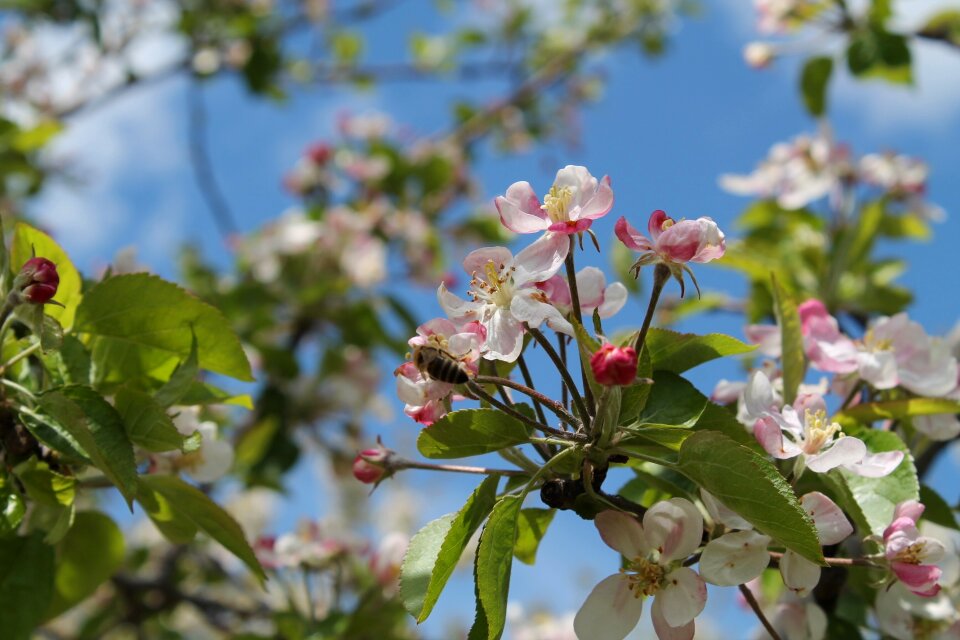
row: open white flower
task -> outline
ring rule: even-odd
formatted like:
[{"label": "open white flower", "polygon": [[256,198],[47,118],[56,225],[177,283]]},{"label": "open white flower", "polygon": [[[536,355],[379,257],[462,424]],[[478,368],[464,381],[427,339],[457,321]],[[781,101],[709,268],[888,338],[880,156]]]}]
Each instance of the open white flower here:
[{"label": "open white flower", "polygon": [[644,596],[655,596],[651,611],[654,628],[660,640],[694,638],[694,618],[704,609],[707,595],[705,583],[693,569],[681,565],[699,547],[703,526],[702,516],[692,503],[682,498],[674,498],[654,505],[644,514],[643,525],[634,517],[618,511],[604,511],[597,515],[595,523],[604,542],[623,556],[627,562],[621,572],[602,580],[589,595],[574,620],[575,631],[581,640],[622,640],[632,631],[641,617]]},{"label": "open white flower", "polygon": [[557,309],[549,303],[544,292],[537,288],[537,284],[552,277],[563,263],[569,244],[563,235],[546,234],[514,257],[508,249],[501,247],[482,248],[469,253],[463,263],[465,271],[472,276],[469,302],[449,292],[442,283],[438,290],[438,299],[441,306],[455,323],[479,322],[486,330],[485,358],[513,362],[520,354],[523,343],[523,322],[535,328],[545,322],[556,331],[573,335],[573,328]]}]

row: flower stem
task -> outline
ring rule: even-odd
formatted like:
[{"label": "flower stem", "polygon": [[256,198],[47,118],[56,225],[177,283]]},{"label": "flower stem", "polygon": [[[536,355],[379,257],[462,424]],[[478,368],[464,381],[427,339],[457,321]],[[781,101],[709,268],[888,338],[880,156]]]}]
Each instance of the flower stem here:
[{"label": "flower stem", "polygon": [[[575,262],[574,263],[575,244],[574,235],[569,235],[569,250],[565,259],[566,274],[571,295],[571,300],[573,315],[579,325],[584,327],[576,277]],[[591,415],[595,415],[596,405],[588,380],[586,372],[584,368],[582,359],[579,359],[581,375],[586,405]]]},{"label": "flower stem", "polygon": [[488,402],[493,406],[521,421],[545,433],[560,438],[570,439],[574,435],[567,432],[547,426],[521,413],[514,408],[498,400],[487,392],[478,384],[474,381],[469,381],[466,386],[473,393],[480,398]]},{"label": "flower stem", "polygon": [[[532,388],[509,379],[490,376],[476,376],[475,381],[481,384],[492,384],[511,388],[524,394],[541,403],[558,416],[561,420],[575,428],[580,426],[580,421],[566,410],[563,406],[550,398]],[[540,421],[546,423],[545,418]]]},{"label": "flower stem", "polygon": [[763,626],[769,634],[772,640],[783,640],[766,617],[753,594],[745,584],[740,584],[739,588],[741,592],[751,608],[757,616]]},{"label": "flower stem", "polygon": [[526,328],[551,359],[557,368],[565,384],[569,390],[576,410],[583,424],[583,427],[589,430],[590,420],[590,415],[587,410],[583,400],[568,370],[551,344],[539,330],[527,325]]},{"label": "flower stem", "polygon": [[[565,335],[557,333],[559,356],[563,364],[565,370],[567,367],[567,339]],[[566,408],[570,408],[569,393],[566,385],[561,385],[561,403]]]},{"label": "flower stem", "polygon": [[662,263],[658,263],[655,267],[653,285],[647,310],[639,333],[634,343],[634,347],[638,356],[645,345],[645,340],[662,290],[670,276],[670,271],[668,267]]},{"label": "flower stem", "polygon": [[21,360],[31,355],[40,349],[41,344],[39,341],[14,355],[0,366],[0,376],[9,368]]},{"label": "flower stem", "polygon": [[[532,377],[528,367],[522,354],[518,358],[518,366],[520,370],[526,386],[532,391],[535,391],[535,389]],[[535,411],[540,422],[547,423],[542,406],[538,398],[531,395]]]},{"label": "flower stem", "polygon": [[409,460],[398,460],[391,465],[396,469],[418,469],[447,472],[487,475],[496,475],[512,477],[518,477],[530,475],[527,471],[508,469],[499,469],[460,465],[438,464],[428,463]]}]

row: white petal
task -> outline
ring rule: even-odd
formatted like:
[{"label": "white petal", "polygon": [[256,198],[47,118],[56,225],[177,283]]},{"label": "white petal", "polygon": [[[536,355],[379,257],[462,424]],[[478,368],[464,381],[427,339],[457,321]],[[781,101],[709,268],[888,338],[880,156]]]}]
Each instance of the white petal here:
[{"label": "white petal", "polygon": [[643,520],[643,529],[650,547],[661,549],[661,563],[688,557],[699,547],[703,531],[703,520],[701,514],[691,502],[682,498],[673,498],[668,501],[662,501],[652,506],[645,514]]},{"label": "white petal", "polygon": [[709,542],[706,546],[700,560],[700,572],[704,579],[713,584],[721,586],[732,586],[745,583],[759,576],[769,564],[770,558],[767,548],[771,538],[754,531],[740,531],[726,534]]},{"label": "white petal", "polygon": [[844,466],[844,468],[863,477],[869,477],[874,478],[883,477],[893,472],[900,464],[903,461],[904,453],[900,451],[892,451],[873,454],[868,454],[858,463]]},{"label": "white petal", "polygon": [[545,235],[518,253],[513,263],[516,268],[514,275],[514,284],[519,287],[529,283],[533,283],[543,281],[554,275],[563,264],[569,250],[569,239],[566,234],[546,233]]},{"label": "white petal", "polygon": [[636,597],[629,587],[629,582],[623,574],[616,574],[606,578],[596,585],[576,615],[574,622],[574,629],[580,640],[622,640],[634,629],[642,613],[643,599]]},{"label": "white petal", "polygon": [[483,276],[485,267],[488,262],[492,262],[499,270],[499,265],[509,266],[514,260],[513,256],[509,250],[503,247],[484,247],[473,251],[466,256],[463,262],[463,266],[466,273],[470,275],[477,273]]},{"label": "white petal", "polygon": [[615,282],[605,289],[604,294],[604,301],[598,308],[598,313],[601,318],[605,319],[614,315],[622,309],[626,302],[628,297],[628,292],[625,286],[619,282]]},{"label": "white petal", "polygon": [[217,480],[226,474],[233,465],[234,453],[232,446],[228,442],[221,440],[204,440],[200,450],[188,456],[198,456],[195,463],[189,466],[185,470],[195,481],[202,483],[208,483]]},{"label": "white petal", "polygon": [[763,371],[758,370],[752,373],[748,381],[744,394],[744,402],[747,410],[751,418],[755,420],[760,418],[767,412],[776,407],[776,400],[770,380]]},{"label": "white petal", "polygon": [[705,583],[697,573],[688,567],[680,567],[669,573],[666,577],[666,586],[655,596],[666,623],[672,627],[679,627],[685,625],[694,619],[704,608],[707,595]]},{"label": "white petal", "polygon": [[881,351],[879,352],[863,352],[858,355],[859,373],[861,378],[875,388],[883,390],[895,387],[899,382],[895,357],[893,351]]},{"label": "white petal", "polygon": [[464,300],[446,289],[445,285],[441,284],[438,288],[437,293],[438,302],[446,314],[451,318],[459,320],[478,320],[480,310],[483,306],[476,302]]},{"label": "white petal", "polygon": [[820,567],[792,551],[787,549],[780,561],[780,572],[785,585],[799,595],[804,596],[817,585],[820,579],[821,571]]},{"label": "white petal", "polygon": [[659,640],[693,640],[695,633],[695,621],[693,620],[684,625],[676,627],[669,625],[664,618],[661,605],[660,600],[655,599],[651,609],[651,618],[655,632]]},{"label": "white petal", "polygon": [[810,492],[801,497],[801,506],[811,517],[817,530],[821,544],[826,545],[838,544],[853,533],[853,528],[843,512],[830,498],[819,492]]},{"label": "white petal", "polygon": [[600,269],[591,266],[580,270],[576,275],[576,280],[581,307],[592,309],[599,307],[604,298],[604,291],[606,284],[605,276]]},{"label": "white petal", "polygon": [[852,465],[862,461],[867,452],[865,444],[857,438],[845,436],[835,441],[833,445],[823,453],[806,457],[806,466],[811,470],[817,473],[822,473],[842,465]]},{"label": "white petal", "polygon": [[640,523],[636,518],[625,513],[613,510],[607,510],[598,514],[595,519],[595,524],[604,542],[623,556],[631,560],[645,555],[651,548],[646,539]]},{"label": "white petal", "polygon": [[955,414],[941,414],[937,415],[917,416],[913,418],[913,423],[916,429],[932,440],[939,441],[944,441],[951,440],[960,434],[960,421]]},{"label": "white petal", "polygon": [[742,530],[749,530],[753,528],[749,522],[724,505],[713,496],[705,490],[701,488],[700,492],[701,498],[708,512],[713,520],[722,524],[728,528]]},{"label": "white petal", "polygon": [[555,307],[547,303],[541,302],[533,297],[534,289],[519,292],[512,300],[510,312],[517,321],[528,323],[532,328],[537,328],[545,321],[552,330],[573,336],[573,330],[572,326]]},{"label": "white petal", "polygon": [[485,346],[486,352],[483,356],[488,359],[494,359],[512,362],[516,360],[522,349],[522,328],[520,323],[509,311],[502,309],[497,309],[485,325],[487,329],[487,340]]}]

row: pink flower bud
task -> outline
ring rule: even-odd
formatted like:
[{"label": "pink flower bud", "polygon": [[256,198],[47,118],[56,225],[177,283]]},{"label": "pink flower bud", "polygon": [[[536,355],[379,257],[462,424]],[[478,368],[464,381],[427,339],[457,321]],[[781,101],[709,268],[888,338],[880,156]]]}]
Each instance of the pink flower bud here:
[{"label": "pink flower bud", "polygon": [[28,260],[22,267],[18,276],[19,286],[23,296],[26,301],[37,304],[43,304],[51,300],[56,293],[59,283],[59,277],[54,263],[46,258],[35,257]]},{"label": "pink flower bud", "polygon": [[365,484],[373,484],[379,482],[387,474],[387,470],[384,465],[388,457],[388,453],[384,448],[362,450],[353,461],[353,474],[356,479]]},{"label": "pink flower bud", "polygon": [[607,342],[591,357],[590,364],[597,382],[604,385],[619,385],[623,386],[632,384],[636,378],[637,366],[637,352],[631,347],[618,347]]},{"label": "pink flower bud", "polygon": [[332,156],[333,151],[330,145],[325,143],[316,143],[307,148],[306,154],[307,156],[315,165],[323,165],[327,163]]}]

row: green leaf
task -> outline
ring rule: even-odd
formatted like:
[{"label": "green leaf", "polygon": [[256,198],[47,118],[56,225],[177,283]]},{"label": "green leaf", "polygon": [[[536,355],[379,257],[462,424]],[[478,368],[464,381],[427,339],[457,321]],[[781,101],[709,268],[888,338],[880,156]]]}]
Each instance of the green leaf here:
[{"label": "green leaf", "polygon": [[6,538],[0,546],[0,601],[3,605],[0,609],[0,624],[5,640],[27,640],[42,619],[52,597],[54,580],[54,549],[44,543],[40,534],[27,537]]},{"label": "green leaf", "polygon": [[642,411],[639,413],[635,427],[664,428],[689,428],[696,424],[705,410],[707,400],[690,382],[678,375],[669,371],[654,371],[654,383],[648,399]]},{"label": "green leaf", "polygon": [[125,432],[123,420],[114,408],[94,390],[88,387],[73,385],[43,394],[39,399],[41,407],[63,427],[77,441],[93,462],[118,488],[131,505],[136,492],[137,475],[132,445]]},{"label": "green leaf", "polygon": [[834,419],[844,425],[855,423],[867,425],[875,421],[892,419],[897,420],[910,417],[929,415],[960,413],[960,402],[944,398],[912,398],[910,399],[871,403],[867,403],[847,408],[835,414]]},{"label": "green leaf", "polygon": [[89,385],[91,381],[90,375],[91,365],[90,355],[83,343],[73,335],[65,335],[59,352],[66,370],[66,376],[69,383],[76,384]]},{"label": "green leaf", "polygon": [[833,60],[829,57],[811,57],[805,64],[801,73],[800,86],[804,103],[809,113],[815,117],[821,116],[826,112],[827,98],[827,88],[833,68]]},{"label": "green leaf", "polygon": [[0,539],[4,538],[12,533],[16,531],[22,521],[26,511],[24,502],[19,493],[5,484],[0,487]]},{"label": "green leaf", "polygon": [[924,26],[919,30],[918,34],[928,38],[937,39],[960,46],[960,9],[946,9],[938,12],[929,18]]},{"label": "green leaf", "polygon": [[125,549],[123,533],[109,517],[99,512],[84,511],[77,513],[72,527],[58,545],[57,561],[55,573],[53,598],[44,615],[45,621],[54,618],[94,593],[98,586],[111,577],[123,564]]},{"label": "green leaf", "polygon": [[836,469],[823,476],[835,489],[840,504],[857,525],[863,536],[874,534],[880,535],[891,522],[895,506],[905,500],[919,500],[919,483],[913,461],[908,448],[896,434],[891,432],[864,429],[855,435],[865,442],[870,453],[902,450],[905,455],[903,462],[891,473],[881,478],[866,478],[842,469]]},{"label": "green leaf", "polygon": [[56,264],[59,282],[54,300],[64,306],[48,305],[44,307],[47,314],[59,321],[61,326],[68,329],[73,326],[76,311],[81,299],[81,277],[66,253],[55,240],[41,231],[22,222],[15,224],[12,248],[11,267],[16,274],[26,261],[33,257],[35,250],[36,256],[47,258]]},{"label": "green leaf", "polygon": [[199,446],[199,439],[186,437],[179,432],[163,406],[147,393],[122,386],[115,395],[115,406],[122,419],[128,436],[133,443],[149,451],[155,452],[196,450]]},{"label": "green leaf", "polygon": [[194,381],[184,396],[177,401],[182,405],[187,406],[221,404],[239,406],[253,411],[253,400],[249,394],[232,394],[205,382]]},{"label": "green leaf", "polygon": [[[621,397],[620,414],[617,424],[624,425],[634,423],[647,402],[653,386],[648,382],[634,384],[621,390]],[[638,367],[637,374],[638,378],[652,379],[653,371],[648,349],[642,349],[638,357]]]},{"label": "green leaf", "polygon": [[777,322],[781,331],[783,380],[783,396],[785,404],[792,404],[796,398],[797,391],[804,378],[805,366],[805,355],[801,323],[796,302],[793,298],[779,283],[776,277],[772,275],[772,288],[774,295],[774,305]]},{"label": "green leaf", "polygon": [[31,458],[17,466],[14,472],[26,491],[31,500],[40,504],[53,507],[65,507],[73,504],[76,496],[76,479],[71,476],[66,476],[55,472],[50,469],[47,463]]},{"label": "green leaf", "polygon": [[155,394],[156,402],[165,408],[179,403],[190,390],[199,372],[199,366],[197,352],[197,342],[196,337],[192,336],[190,351],[187,359],[180,363],[168,380]]},{"label": "green leaf", "polygon": [[876,24],[852,33],[847,52],[847,62],[850,72],[855,76],[866,78],[880,78],[892,83],[903,84],[912,84],[911,56],[906,37],[890,33]]},{"label": "green leaf", "polygon": [[[247,540],[240,525],[224,510],[198,489],[175,476],[149,475],[140,477],[140,493],[137,498],[143,504],[142,496],[146,493],[165,499],[174,521],[182,521],[204,532],[241,560],[261,582],[266,581],[266,576]],[[155,514],[148,511],[148,515],[156,522]]]},{"label": "green leaf", "polygon": [[679,470],[724,504],[751,523],[759,531],[771,537],[779,543],[815,563],[823,564],[822,550],[813,523],[801,507],[791,487],[772,463],[759,454],[717,432],[703,431],[695,434],[684,442],[679,455]]},{"label": "green leaf", "polygon": [[514,555],[517,559],[531,566],[535,563],[536,555],[539,545],[556,512],[556,509],[529,508],[520,510],[517,528],[517,538],[514,550]]},{"label": "green leaf", "polygon": [[421,431],[417,441],[418,451],[427,458],[440,459],[460,458],[487,453],[528,442],[532,428],[519,420],[498,410],[490,409],[468,409],[449,413],[439,420]]},{"label": "green leaf", "polygon": [[487,640],[497,640],[502,636],[505,625],[507,603],[514,548],[517,536],[519,515],[523,500],[520,496],[506,495],[497,502],[481,535],[476,555],[476,586],[478,597],[478,617],[482,614]]},{"label": "green leaf", "polygon": [[190,294],[176,285],[149,274],[132,274],[108,278],[95,286],[88,292],[77,310],[76,331],[96,337],[96,349],[105,365],[122,370],[134,361],[141,372],[164,366],[168,361],[189,358],[195,336],[199,363],[201,368],[245,381],[253,381],[251,370],[238,338],[229,328],[230,324],[220,311]]},{"label": "green leaf", "polygon": [[649,351],[653,370],[664,370],[678,374],[704,363],[722,357],[752,352],[756,347],[742,342],[730,336],[719,334],[698,335],[686,333],[686,334],[660,328],[651,328],[646,338],[646,344]]},{"label": "green leaf", "polygon": [[923,519],[944,527],[960,530],[960,525],[957,520],[953,510],[947,502],[933,489],[925,485],[921,485],[919,496],[920,501],[925,507],[923,514]]},{"label": "green leaf", "polygon": [[429,523],[414,536],[410,543],[401,568],[400,583],[400,596],[405,608],[420,623],[427,619],[469,542],[471,537],[490,513],[496,501],[498,477],[492,476],[485,479],[472,494],[459,512],[442,517]]}]

